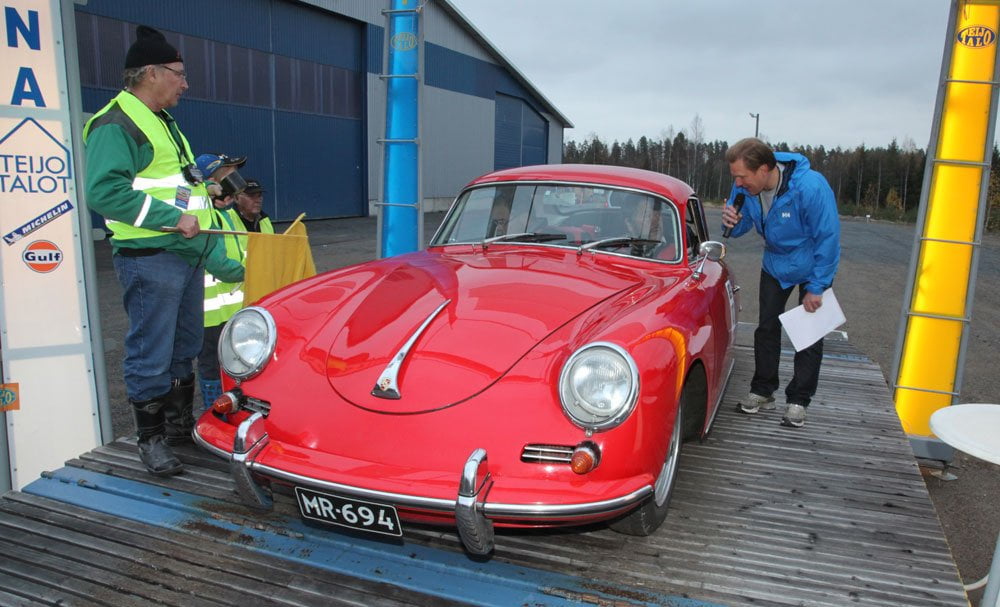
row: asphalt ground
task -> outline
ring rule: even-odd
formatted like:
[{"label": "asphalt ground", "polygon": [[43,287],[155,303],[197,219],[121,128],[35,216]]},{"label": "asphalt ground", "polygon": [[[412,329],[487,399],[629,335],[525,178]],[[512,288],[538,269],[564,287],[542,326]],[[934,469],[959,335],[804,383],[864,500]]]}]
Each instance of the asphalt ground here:
[{"label": "asphalt ground", "polygon": [[[878,364],[891,383],[903,298],[914,240],[914,225],[842,218],[842,259],[834,287],[847,319],[844,329],[851,342]],[[1000,524],[1000,467],[957,452],[949,470],[959,478],[948,482],[931,475],[931,467],[923,467],[924,477],[959,570],[966,585],[980,579],[988,572]],[[1000,341],[1000,235],[986,235],[980,254],[972,320],[968,330],[966,357],[960,402],[1000,402],[1000,378],[996,348]],[[111,264],[110,245],[105,241],[95,242],[98,280],[98,293],[114,436],[132,435],[134,428],[121,377],[122,341],[127,323],[121,303],[121,291]],[[376,218],[370,217],[307,222],[316,268],[320,272],[376,258]],[[727,241],[727,260],[742,290],[741,321],[757,322],[757,287],[763,243],[754,233]],[[715,237],[719,239],[720,208],[706,209]],[[428,239],[444,215],[439,213],[426,215],[425,230]],[[969,593],[973,604],[978,604],[982,589]]]}]

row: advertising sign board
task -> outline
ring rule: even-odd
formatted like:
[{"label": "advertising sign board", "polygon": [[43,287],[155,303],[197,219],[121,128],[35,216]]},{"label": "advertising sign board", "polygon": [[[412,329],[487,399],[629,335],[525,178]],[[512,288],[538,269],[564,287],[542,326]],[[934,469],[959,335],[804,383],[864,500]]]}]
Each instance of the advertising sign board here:
[{"label": "advertising sign board", "polygon": [[2,382],[17,403],[2,408],[3,427],[0,431],[0,464],[0,487],[17,489],[102,442],[90,317],[86,291],[74,144],[66,61],[63,10],[69,10],[72,21],[72,4],[54,0],[0,0],[3,34],[0,38],[0,227],[0,276],[3,286],[0,296],[0,341]]}]

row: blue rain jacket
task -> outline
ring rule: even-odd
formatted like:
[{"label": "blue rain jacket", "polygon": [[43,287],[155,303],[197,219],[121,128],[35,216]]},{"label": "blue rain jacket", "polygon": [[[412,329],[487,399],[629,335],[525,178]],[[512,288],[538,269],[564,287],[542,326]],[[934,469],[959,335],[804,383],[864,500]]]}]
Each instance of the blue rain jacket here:
[{"label": "blue rain jacket", "polygon": [[752,226],[766,240],[762,264],[764,270],[779,281],[783,289],[805,283],[807,292],[819,294],[831,286],[839,263],[840,253],[840,223],[834,194],[825,178],[819,173],[811,169],[807,158],[796,153],[775,152],[777,163],[784,165],[783,179],[767,217],[763,219],[761,204],[757,196],[752,196],[742,187],[733,187],[728,200],[730,205],[737,194],[742,193],[746,196],[742,210],[743,218],[733,228],[731,237],[743,236]]}]

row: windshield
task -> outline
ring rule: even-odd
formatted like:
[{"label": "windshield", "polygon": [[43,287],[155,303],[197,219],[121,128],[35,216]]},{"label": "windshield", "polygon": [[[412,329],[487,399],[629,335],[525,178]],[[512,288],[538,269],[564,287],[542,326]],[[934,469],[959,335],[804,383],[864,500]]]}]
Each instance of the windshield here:
[{"label": "windshield", "polygon": [[506,242],[519,244],[544,242],[548,246],[580,247],[595,242],[594,250],[668,261],[678,261],[682,250],[677,209],[666,200],[644,193],[600,187],[517,183],[474,188],[463,193],[452,208],[430,246],[464,243],[477,243],[510,235]]}]

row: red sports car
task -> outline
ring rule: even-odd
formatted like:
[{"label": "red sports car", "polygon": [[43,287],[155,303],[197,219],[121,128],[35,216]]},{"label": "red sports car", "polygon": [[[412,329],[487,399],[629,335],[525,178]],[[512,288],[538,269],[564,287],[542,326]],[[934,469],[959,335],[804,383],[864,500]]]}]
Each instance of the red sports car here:
[{"label": "red sports car", "polygon": [[725,245],[709,240],[703,210],[689,185],[660,173],[608,166],[554,165],[501,170],[473,180],[458,196],[426,250],[331,271],[273,293],[235,315],[225,327],[218,349],[228,391],[198,421],[194,435],[199,444],[229,460],[240,493],[249,504],[268,509],[275,484],[294,492],[303,517],[375,533],[401,535],[401,521],[455,525],[466,550],[479,555],[492,551],[494,526],[516,527],[574,525],[605,520],[621,532],[645,535],[654,532],[665,518],[683,440],[708,433],[732,367],[738,289],[722,260]]}]

